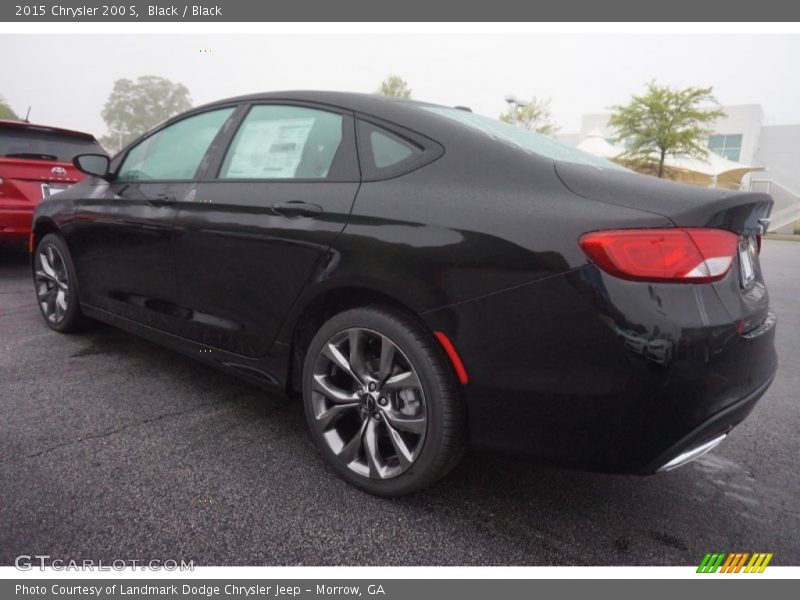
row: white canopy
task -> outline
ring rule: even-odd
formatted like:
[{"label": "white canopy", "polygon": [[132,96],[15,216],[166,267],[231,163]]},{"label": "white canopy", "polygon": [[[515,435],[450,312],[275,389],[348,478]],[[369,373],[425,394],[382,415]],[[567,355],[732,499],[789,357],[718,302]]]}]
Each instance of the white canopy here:
[{"label": "white canopy", "polygon": [[624,151],[622,149],[608,142],[599,129],[594,129],[587,137],[578,144],[577,148],[593,155],[609,159],[613,159]]},{"label": "white canopy", "polygon": [[683,175],[679,179],[688,183],[696,183],[702,185],[710,185],[714,187],[738,188],[744,175],[750,172],[764,170],[762,166],[745,164],[729,160],[713,152],[709,151],[704,159],[681,157],[668,157],[665,161],[665,167],[670,170],[679,172]]},{"label": "white canopy", "polygon": [[[764,170],[762,166],[750,165],[732,161],[709,151],[704,159],[683,157],[674,157],[668,156],[665,160],[665,169],[670,178],[688,183],[705,186],[738,189],[741,184],[742,177],[749,172]],[[595,129],[578,144],[578,148],[588,153],[608,159],[618,158],[625,150],[607,141],[599,129]]]}]

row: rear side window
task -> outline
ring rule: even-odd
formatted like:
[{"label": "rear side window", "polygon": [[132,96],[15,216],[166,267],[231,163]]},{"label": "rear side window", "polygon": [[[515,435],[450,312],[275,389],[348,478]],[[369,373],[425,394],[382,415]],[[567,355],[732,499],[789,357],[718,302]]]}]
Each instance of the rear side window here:
[{"label": "rear side window", "polygon": [[341,114],[299,106],[269,105],[257,105],[252,107],[236,133],[222,164],[219,174],[219,179],[255,179],[264,180],[319,179],[330,179],[343,139],[343,118]]},{"label": "rear side window", "polygon": [[548,136],[524,129],[520,127],[487,117],[458,109],[438,106],[424,106],[422,109],[454,121],[466,127],[480,132],[491,138],[552,160],[592,166],[605,169],[626,171],[625,168],[607,159],[593,155],[558,141]]},{"label": "rear side window", "polygon": [[117,175],[118,181],[177,180],[189,180],[193,178],[212,142],[235,108],[230,107],[207,112],[185,118],[170,125],[150,136],[129,151]]},{"label": "rear side window", "polygon": [[415,169],[427,162],[426,149],[418,142],[382,127],[366,121],[358,121],[358,138],[362,170],[365,180],[375,180],[386,179],[400,175]]},{"label": "rear side window", "polygon": [[395,136],[388,132],[375,129],[369,133],[372,158],[377,169],[384,169],[405,161],[417,158],[421,155],[422,151],[417,147]]},{"label": "rear side window", "polygon": [[15,127],[0,127],[0,156],[12,158],[64,162],[71,162],[75,155],[90,153],[99,153],[106,154],[104,150],[94,141],[43,130],[31,129],[22,129]]}]

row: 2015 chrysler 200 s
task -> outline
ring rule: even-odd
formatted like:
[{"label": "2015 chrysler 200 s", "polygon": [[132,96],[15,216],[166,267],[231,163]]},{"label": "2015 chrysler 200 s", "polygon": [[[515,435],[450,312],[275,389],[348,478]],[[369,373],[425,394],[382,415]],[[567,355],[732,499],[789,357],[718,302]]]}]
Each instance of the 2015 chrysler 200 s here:
[{"label": "2015 chrysler 200 s", "polygon": [[301,393],[312,436],[331,465],[346,480],[376,494],[407,494],[437,480],[457,463],[467,446],[531,455],[543,461],[609,471],[647,473],[674,468],[714,446],[749,413],[776,371],[775,326],[759,264],[760,235],[773,203],[768,195],[691,187],[637,175],[544,137],[460,109],[365,95],[317,92],[263,94],[220,101],[180,115],[131,144],[111,161],[101,154],[76,157],[75,165],[92,177],[38,206],[31,242],[36,296],[46,323],[58,332],[74,331],[86,317],[111,323],[259,384]]}]

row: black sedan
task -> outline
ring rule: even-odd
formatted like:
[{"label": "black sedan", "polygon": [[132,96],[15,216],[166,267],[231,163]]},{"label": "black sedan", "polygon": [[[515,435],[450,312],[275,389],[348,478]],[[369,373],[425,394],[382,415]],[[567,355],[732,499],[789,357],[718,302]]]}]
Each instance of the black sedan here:
[{"label": "black sedan", "polygon": [[262,94],[220,101],[180,115],[134,142],[111,160],[101,155],[76,156],[75,165],[91,177],[39,205],[30,242],[37,299],[46,324],[60,333],[76,331],[89,319],[103,321],[145,337],[262,386],[301,395],[311,432],[326,459],[345,480],[378,495],[406,494],[433,483],[457,464],[467,447],[528,455],[541,461],[614,472],[651,473],[679,466],[715,446],[747,415],[770,384],[776,370],[775,323],[759,264],[760,237],[773,203],[768,195],[684,186],[633,173],[539,135],[457,108],[359,94],[299,92]]}]

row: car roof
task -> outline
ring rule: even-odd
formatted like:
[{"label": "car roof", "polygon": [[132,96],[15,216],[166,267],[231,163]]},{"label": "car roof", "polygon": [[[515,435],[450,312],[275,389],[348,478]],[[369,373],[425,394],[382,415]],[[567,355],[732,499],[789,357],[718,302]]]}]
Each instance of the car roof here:
[{"label": "car roof", "polygon": [[47,132],[96,142],[97,141],[93,135],[85,132],[50,126],[35,124],[25,121],[0,119],[0,127],[8,127],[23,130]]},{"label": "car roof", "polygon": [[329,106],[363,113],[388,120],[401,119],[412,114],[419,114],[419,108],[439,105],[415,100],[384,96],[376,94],[332,91],[295,90],[258,93],[229,98],[211,103],[198,107],[193,110],[200,110],[233,103],[267,101],[284,101],[306,102]]}]

